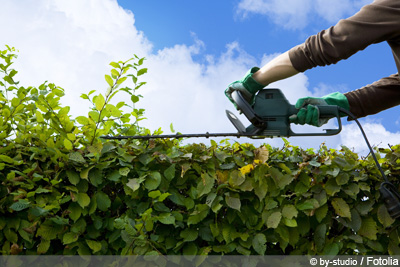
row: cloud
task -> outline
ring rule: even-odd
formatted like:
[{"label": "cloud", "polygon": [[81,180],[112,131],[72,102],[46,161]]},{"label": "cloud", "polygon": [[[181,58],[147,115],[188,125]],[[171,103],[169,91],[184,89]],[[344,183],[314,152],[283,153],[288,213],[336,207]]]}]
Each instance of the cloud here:
[{"label": "cloud", "polygon": [[[371,146],[385,147],[389,144],[392,145],[400,143],[400,132],[393,133],[386,130],[383,125],[377,122],[369,121],[364,119],[360,122],[366,134],[368,139]],[[345,126],[341,134],[341,141],[340,143],[355,151],[361,155],[368,155],[369,151],[360,130],[355,122]]]},{"label": "cloud", "polygon": [[100,1],[90,0],[85,1],[75,0],[68,1],[56,0],[52,1],[44,0],[31,1],[23,0],[17,2],[10,0],[3,0],[0,14],[1,46],[6,44],[16,47],[20,52],[14,67],[19,71],[17,78],[21,80],[21,85],[39,85],[45,81],[53,82],[66,89],[66,95],[63,100],[63,104],[71,106],[72,114],[82,114],[88,103],[79,97],[81,93],[86,93],[93,89],[106,90],[104,76],[110,69],[109,62],[116,60],[127,60],[135,53],[145,56],[151,53],[152,45],[143,34],[133,26],[135,22],[133,14],[129,11],[123,9],[113,0],[104,0]]},{"label": "cloud", "polygon": [[372,0],[288,0],[284,1],[276,0],[241,0],[238,5],[238,13],[245,17],[252,13],[266,16],[276,24],[285,29],[298,30],[303,29],[312,22],[312,19],[322,19],[331,24],[335,23],[340,19],[344,18],[353,14],[357,11],[364,5],[372,2]]}]

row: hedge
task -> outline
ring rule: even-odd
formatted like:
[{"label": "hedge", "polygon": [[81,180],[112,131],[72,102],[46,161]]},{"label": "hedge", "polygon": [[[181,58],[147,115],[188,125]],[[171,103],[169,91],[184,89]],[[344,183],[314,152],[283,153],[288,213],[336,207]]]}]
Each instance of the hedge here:
[{"label": "hedge", "polygon": [[[68,107],[61,107],[59,100],[64,94],[64,89],[46,82],[38,87],[22,87],[14,80],[17,71],[9,68],[16,57],[15,49],[8,47],[0,53],[3,62],[0,66],[3,77],[0,98],[0,242],[2,255],[283,255],[400,255],[398,223],[390,217],[380,197],[379,189],[382,179],[371,157],[361,158],[346,147],[339,150],[331,149],[322,144],[319,150],[298,148],[287,141],[281,149],[265,144],[258,147],[226,140],[219,143],[185,145],[179,140],[172,139],[143,141],[132,140],[108,141],[98,138],[104,134],[148,134],[149,130],[139,127],[138,122],[143,118],[144,110],[134,108],[140,97],[136,92],[144,83],[138,83],[138,77],[146,73],[147,69],[141,67],[145,59],[135,56],[129,61],[111,62],[111,74],[104,76],[109,88],[104,96],[93,91],[81,96],[93,105],[89,115],[71,118]],[[387,176],[397,186],[400,167],[400,145],[379,150],[379,160]],[[111,104],[112,97],[121,90],[130,95],[132,103]],[[121,87],[127,78],[132,80],[135,88]]]}]

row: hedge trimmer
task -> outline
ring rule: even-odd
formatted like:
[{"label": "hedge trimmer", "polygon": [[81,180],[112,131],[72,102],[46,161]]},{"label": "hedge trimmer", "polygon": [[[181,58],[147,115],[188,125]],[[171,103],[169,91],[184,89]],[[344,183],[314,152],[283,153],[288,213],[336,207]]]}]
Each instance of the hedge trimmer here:
[{"label": "hedge trimmer", "polygon": [[361,125],[353,114],[347,110],[335,105],[325,105],[317,106],[320,113],[320,118],[337,118],[338,127],[335,129],[324,129],[324,132],[318,133],[297,133],[292,131],[290,125],[289,116],[297,114],[298,110],[295,106],[290,104],[283,94],[280,89],[263,89],[256,95],[254,104],[250,105],[243,97],[239,91],[233,91],[232,97],[238,110],[252,123],[246,128],[239,119],[230,111],[226,111],[226,115],[238,132],[236,133],[211,133],[187,134],[147,135],[125,136],[103,136],[100,138],[109,139],[140,139],[145,140],[163,138],[182,138],[203,137],[207,138],[214,137],[246,137],[256,139],[279,137],[306,136],[328,136],[335,135],[341,132],[342,128],[340,117],[340,113],[344,113],[354,120],[359,127],[375,162],[384,180],[380,187],[380,192],[389,213],[392,218],[396,218],[400,217],[400,195],[395,187],[388,179],[383,171],[369,142]]}]

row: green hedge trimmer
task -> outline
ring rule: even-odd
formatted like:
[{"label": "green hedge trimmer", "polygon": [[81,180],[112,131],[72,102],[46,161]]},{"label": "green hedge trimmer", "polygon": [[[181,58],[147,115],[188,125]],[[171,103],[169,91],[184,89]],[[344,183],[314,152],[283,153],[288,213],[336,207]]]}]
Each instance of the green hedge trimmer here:
[{"label": "green hedge trimmer", "polygon": [[203,137],[207,138],[214,137],[246,137],[256,139],[279,137],[306,136],[332,136],[340,133],[342,129],[340,117],[340,113],[344,113],[354,120],[359,127],[376,164],[384,180],[380,187],[380,192],[389,213],[392,218],[396,218],[400,217],[400,195],[395,187],[388,179],[383,171],[369,142],[361,125],[353,114],[347,110],[335,105],[325,105],[317,106],[320,113],[320,118],[336,118],[338,127],[335,129],[326,129],[320,133],[297,133],[292,131],[290,125],[289,116],[297,114],[298,110],[295,106],[290,104],[283,94],[280,89],[263,89],[256,95],[254,104],[250,105],[243,97],[239,91],[233,91],[232,97],[238,110],[252,123],[246,128],[239,119],[230,111],[226,111],[227,116],[238,132],[236,133],[212,133],[188,134],[148,135],[124,136],[102,136],[103,139],[140,139],[145,140],[163,138],[182,138]]}]

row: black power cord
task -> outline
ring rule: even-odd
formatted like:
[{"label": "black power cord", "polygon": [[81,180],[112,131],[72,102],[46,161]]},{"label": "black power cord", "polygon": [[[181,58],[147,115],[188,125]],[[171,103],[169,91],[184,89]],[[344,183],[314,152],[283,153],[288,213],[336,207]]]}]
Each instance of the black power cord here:
[{"label": "black power cord", "polygon": [[380,186],[379,190],[384,201],[386,207],[390,216],[394,219],[400,217],[400,195],[398,191],[394,185],[389,181],[380,165],[374,152],[362,127],[360,123],[354,115],[349,111],[343,108],[338,107],[340,112],[344,113],[356,122],[363,136],[366,143],[375,162],[377,167],[380,172],[382,177],[384,180]]}]

